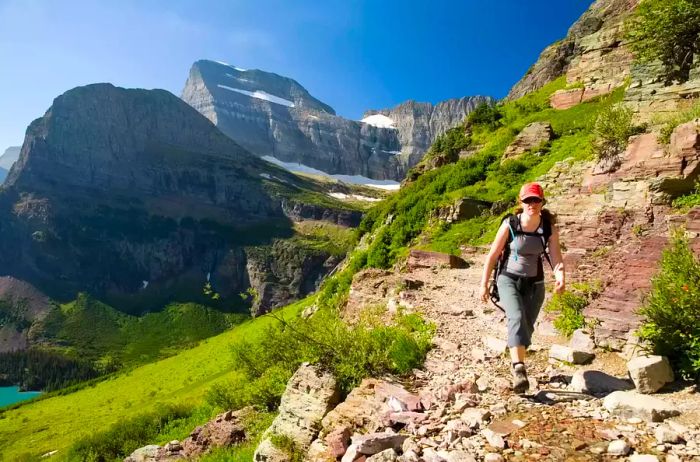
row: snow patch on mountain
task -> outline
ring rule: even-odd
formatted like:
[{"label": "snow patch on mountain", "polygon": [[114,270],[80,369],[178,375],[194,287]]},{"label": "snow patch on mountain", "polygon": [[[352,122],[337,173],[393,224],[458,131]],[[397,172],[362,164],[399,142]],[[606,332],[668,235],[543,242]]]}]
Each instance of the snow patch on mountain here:
[{"label": "snow patch on mountain", "polygon": [[361,122],[378,127],[383,128],[387,128],[396,129],[395,122],[394,120],[382,114],[375,114],[361,119]]},{"label": "snow patch on mountain", "polygon": [[342,200],[351,199],[372,202],[376,202],[382,200],[380,199],[357,194],[334,193],[330,193],[329,196]]},{"label": "snow patch on mountain", "polygon": [[400,183],[390,180],[377,180],[358,175],[329,174],[320,170],[299,163],[285,162],[271,156],[264,156],[261,158],[292,172],[319,175],[335,179],[342,182],[353,184],[358,184],[388,190],[399,190]]},{"label": "snow patch on mountain", "polygon": [[247,69],[240,68],[229,64],[221,61],[214,61],[216,62],[223,65],[227,66],[238,71],[243,72],[247,71]]},{"label": "snow patch on mountain", "polygon": [[253,98],[259,99],[293,108],[295,105],[292,101],[273,95],[263,91],[259,90],[252,92],[245,90],[235,88],[220,84],[217,84],[218,87],[224,89],[240,93],[249,96]]}]

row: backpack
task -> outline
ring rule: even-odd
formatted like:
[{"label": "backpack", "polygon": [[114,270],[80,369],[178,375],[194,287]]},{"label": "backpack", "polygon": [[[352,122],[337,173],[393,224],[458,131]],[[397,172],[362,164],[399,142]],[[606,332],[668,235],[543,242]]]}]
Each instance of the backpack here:
[{"label": "backpack", "polygon": [[[541,237],[543,248],[542,254],[553,269],[553,266],[549,255],[547,251],[548,242],[552,232],[551,224],[548,218],[543,215],[541,225],[542,233],[534,232],[526,232],[522,230],[519,215],[509,214],[502,221],[507,221],[510,232],[506,243],[497,262],[489,288],[489,292],[490,298],[494,305],[503,311],[505,311],[498,303],[500,299],[497,286],[497,281],[498,277],[504,270],[510,254],[510,244],[517,235],[533,235]],[[542,258],[540,258],[538,274],[543,275]]]}]

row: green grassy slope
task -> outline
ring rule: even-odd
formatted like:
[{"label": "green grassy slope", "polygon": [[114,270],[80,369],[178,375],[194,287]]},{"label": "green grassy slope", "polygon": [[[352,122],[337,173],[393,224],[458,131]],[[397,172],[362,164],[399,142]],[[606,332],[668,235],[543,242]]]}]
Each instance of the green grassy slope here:
[{"label": "green grassy slope", "polygon": [[[440,155],[455,159],[457,153],[467,147],[475,152],[469,157],[424,173],[398,192],[369,211],[360,227],[360,233],[375,232],[376,236],[368,251],[367,266],[388,268],[413,245],[454,253],[458,253],[458,245],[465,243],[478,243],[486,241],[495,230],[499,222],[498,217],[486,216],[451,225],[431,223],[430,216],[439,207],[453,203],[455,199],[467,197],[492,202],[500,201],[512,205],[522,183],[533,180],[545,173],[557,162],[569,158],[580,160],[592,158],[591,144],[594,138],[593,131],[596,119],[601,110],[621,100],[625,89],[621,88],[610,95],[583,103],[566,110],[556,110],[549,107],[549,96],[557,90],[565,87],[565,78],[561,77],[538,90],[517,100],[496,106],[492,120],[473,121],[451,130],[435,143],[428,154],[428,158]],[[553,140],[536,149],[517,158],[500,162],[503,152],[525,126],[536,121],[550,122],[555,136]]]},{"label": "green grassy slope", "polygon": [[[217,381],[231,379],[234,373],[230,350],[230,345],[242,339],[254,341],[265,333],[265,329],[273,320],[266,316],[246,322],[222,334],[204,341],[196,347],[169,358],[139,367],[89,387],[64,396],[55,396],[28,403],[0,414],[0,460],[12,461],[24,458],[30,459],[57,449],[59,457],[72,443],[84,436],[96,431],[104,430],[117,421],[154,409],[159,403],[199,403],[208,389]],[[311,301],[307,299],[290,306],[281,311],[285,317],[295,316]]]}]

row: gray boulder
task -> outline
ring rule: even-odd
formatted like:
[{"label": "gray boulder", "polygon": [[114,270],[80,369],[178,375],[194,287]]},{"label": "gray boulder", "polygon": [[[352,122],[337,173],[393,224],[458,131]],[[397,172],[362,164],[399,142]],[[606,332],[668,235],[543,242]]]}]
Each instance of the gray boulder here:
[{"label": "gray boulder", "polygon": [[574,364],[584,364],[594,358],[594,354],[584,351],[576,350],[568,346],[558,345],[555,344],[551,346],[549,358]]},{"label": "gray boulder", "polygon": [[632,391],[615,391],[604,398],[603,405],[610,413],[627,418],[632,417],[639,417],[654,422],[660,422],[670,417],[680,415],[680,411],[676,409],[670,404],[658,398],[642,394]]},{"label": "gray boulder", "polygon": [[608,393],[620,390],[629,390],[635,388],[631,382],[612,376],[601,371],[593,370],[579,370],[574,373],[571,382],[570,387],[573,391],[594,394]]},{"label": "gray boulder", "polygon": [[282,397],[279,409],[279,413],[271,425],[263,434],[263,440],[255,451],[254,461],[263,461],[276,460],[278,452],[270,440],[271,434],[288,436],[300,450],[307,450],[317,435],[320,428],[322,419],[339,399],[339,393],[336,380],[330,373],[321,371],[318,367],[307,364],[302,364],[289,381]]},{"label": "gray boulder", "polygon": [[593,353],[595,347],[595,343],[593,338],[591,334],[581,329],[576,329],[573,333],[569,345],[570,347],[575,350],[591,353]]},{"label": "gray boulder", "polygon": [[673,382],[674,378],[673,371],[667,358],[660,356],[639,356],[629,361],[627,365],[630,376],[634,382],[638,391],[642,393],[654,393],[660,389],[667,383]]}]

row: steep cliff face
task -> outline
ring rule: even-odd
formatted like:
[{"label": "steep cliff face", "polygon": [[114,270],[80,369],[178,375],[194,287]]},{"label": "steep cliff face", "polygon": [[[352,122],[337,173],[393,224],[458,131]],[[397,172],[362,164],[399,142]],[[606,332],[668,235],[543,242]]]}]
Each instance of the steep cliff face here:
[{"label": "steep cliff face", "polygon": [[626,47],[621,47],[622,39],[622,23],[627,16],[638,4],[640,0],[597,0],[589,8],[571,27],[564,39],[547,47],[522,79],[513,86],[508,95],[508,99],[516,99],[539,88],[558,77],[566,74],[568,83],[583,82],[589,85],[606,85],[619,86],[629,74],[632,57]]},{"label": "steep cliff face", "polygon": [[[0,267],[3,274],[31,282],[52,297],[70,298],[79,290],[89,291],[116,305],[135,311],[152,308],[172,298],[196,299],[208,278],[226,300],[249,288],[251,281],[246,268],[256,257],[246,250],[250,246],[268,246],[294,235],[283,205],[296,202],[295,191],[309,191],[315,186],[267,163],[248,153],[180,99],[162,90],[125,90],[105,83],[76,88],[58,97],[44,116],[30,124],[20,156],[0,192]],[[312,290],[327,257],[299,247],[295,263],[287,265],[286,284],[299,290],[283,289],[293,298]],[[286,302],[291,299],[280,295],[269,299]]]},{"label": "steep cliff face", "polygon": [[401,180],[411,166],[418,162],[436,136],[462,121],[465,115],[486,98],[479,97],[450,100],[437,105],[409,102],[390,110],[372,111],[366,115],[391,114],[391,117],[366,117],[360,122],[337,117],[333,109],[314,98],[294,80],[259,70],[245,70],[222,63],[203,60],[194,63],[182,94],[182,98],[219,127],[222,131],[251,152],[260,156],[271,156],[283,161],[304,164],[331,174],[361,175],[375,179]]},{"label": "steep cliff face", "polygon": [[482,103],[489,103],[493,100],[489,97],[474,96],[442,101],[436,105],[412,101],[408,101],[390,109],[374,110],[365,112],[364,119],[379,114],[385,116],[391,120],[396,128],[401,146],[401,152],[399,156],[403,165],[409,168],[415,165],[419,162],[438,136],[461,123],[472,110]]},{"label": "steep cliff face", "polygon": [[568,248],[565,258],[572,278],[586,282],[601,281],[602,293],[583,311],[587,318],[596,320],[595,332],[596,340],[613,348],[620,348],[630,331],[638,328],[641,318],[637,312],[650,288],[651,277],[657,272],[661,253],[668,241],[669,229],[679,224],[685,227],[692,247],[697,251],[700,247],[697,207],[684,214],[669,206],[671,199],[690,192],[700,175],[700,127],[697,120],[678,125],[665,146],[659,139],[657,124],[693,104],[700,94],[700,66],[696,59],[687,81],[668,83],[662,76],[660,63],[643,64],[635,60],[629,44],[625,42],[624,23],[640,2],[636,0],[597,0],[570,29],[566,39],[547,48],[527,74],[510,90],[509,99],[516,99],[563,75],[569,85],[550,96],[551,107],[565,110],[626,85],[622,103],[633,111],[635,123],[649,123],[647,132],[630,138],[616,168],[608,170],[595,162],[563,162],[539,179],[550,194],[549,205],[559,216],[562,240]]}]

